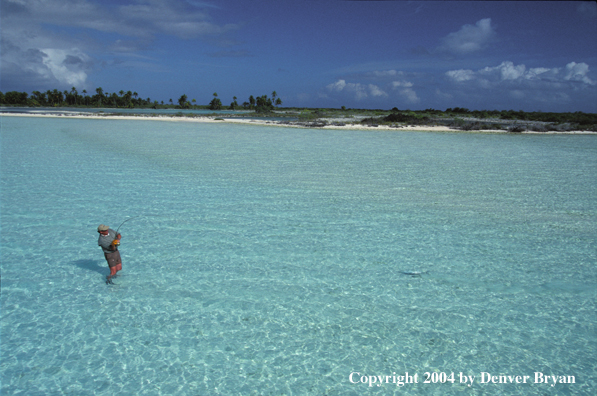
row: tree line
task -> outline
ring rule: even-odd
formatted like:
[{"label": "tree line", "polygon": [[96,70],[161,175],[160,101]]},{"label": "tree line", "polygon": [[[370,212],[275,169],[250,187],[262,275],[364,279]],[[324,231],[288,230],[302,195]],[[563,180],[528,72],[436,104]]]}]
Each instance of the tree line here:
[{"label": "tree line", "polygon": [[[43,92],[34,90],[30,96],[27,92],[12,91],[4,93],[0,92],[0,105],[38,107],[62,107],[66,106],[81,107],[128,108],[149,108],[172,107],[184,109],[237,110],[253,110],[259,113],[269,113],[282,103],[276,92],[272,91],[271,98],[266,95],[256,96],[251,95],[248,100],[239,105],[236,95],[228,107],[224,105],[216,92],[208,105],[197,105],[196,99],[188,100],[188,96],[184,94],[179,98],[176,105],[171,98],[168,102],[140,98],[137,92],[120,90],[119,92],[106,92],[100,87],[95,89],[95,94],[87,92],[84,88],[80,93],[74,86],[70,91],[54,89]],[[567,123],[573,123],[581,126],[597,124],[597,115],[592,113],[575,112],[569,113],[543,112],[539,111],[531,112],[508,110],[471,110],[460,107],[449,108],[444,111],[431,109],[413,111],[407,110],[399,110],[394,106],[391,113],[401,113],[412,121],[445,116],[470,118],[551,122],[555,124]],[[343,106],[342,111],[353,111],[347,109]]]},{"label": "tree line", "polygon": [[73,86],[70,91],[66,90],[62,91],[55,89],[43,92],[34,90],[30,96],[27,92],[10,91],[5,93],[0,92],[0,104],[5,105],[35,107],[62,107],[66,106],[81,107],[128,108],[158,108],[158,106],[174,106],[184,109],[199,108],[207,108],[213,110],[229,109],[234,110],[241,109],[254,110],[258,112],[270,112],[277,106],[281,105],[282,101],[274,90],[270,99],[266,94],[255,98],[252,94],[242,105],[238,103],[236,95],[228,107],[223,106],[218,94],[214,93],[214,97],[207,106],[198,106],[195,99],[189,101],[187,95],[183,94],[178,100],[178,105],[176,106],[171,98],[166,104],[156,100],[152,101],[149,97],[145,99],[140,97],[137,92],[120,90],[119,92],[106,92],[100,87],[95,89],[95,94],[90,94],[84,89],[80,92]]},{"label": "tree line", "polygon": [[[272,98],[270,98],[266,95],[263,95],[256,98],[252,95],[241,105],[237,102],[237,98],[235,95],[229,107],[230,110],[243,109],[252,109],[259,113],[264,113],[271,112],[275,106],[278,106],[282,104],[282,100],[277,95],[276,91],[272,91]],[[213,93],[214,98],[209,104],[209,109],[214,110],[222,110],[223,106],[221,101],[218,97],[218,93]],[[179,105],[184,108],[184,106],[188,104],[186,95],[183,95],[179,100]]]}]

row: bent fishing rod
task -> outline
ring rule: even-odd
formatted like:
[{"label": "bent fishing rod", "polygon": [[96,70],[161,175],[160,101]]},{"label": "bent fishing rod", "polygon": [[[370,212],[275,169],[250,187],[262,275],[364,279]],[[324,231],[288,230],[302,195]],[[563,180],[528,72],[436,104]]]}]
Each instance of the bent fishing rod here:
[{"label": "bent fishing rod", "polygon": [[[134,219],[135,218],[141,217],[144,215],[139,215],[137,216],[131,217],[122,222],[119,226],[116,231],[116,236],[120,235],[119,234],[118,232],[119,230],[122,226],[124,224],[130,220]],[[118,239],[114,239],[114,240],[112,243],[117,246],[120,245],[120,241]]]}]

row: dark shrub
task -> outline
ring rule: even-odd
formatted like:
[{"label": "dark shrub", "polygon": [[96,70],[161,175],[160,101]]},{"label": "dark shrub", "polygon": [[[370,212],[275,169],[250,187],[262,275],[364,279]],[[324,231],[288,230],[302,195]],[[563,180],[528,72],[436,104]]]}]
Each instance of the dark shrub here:
[{"label": "dark shrub", "polygon": [[521,125],[513,125],[508,128],[508,131],[511,132],[518,133],[526,131],[526,127],[525,127]]},{"label": "dark shrub", "polygon": [[550,129],[548,125],[546,124],[534,124],[529,127],[529,130],[537,132],[546,132],[550,131]]},{"label": "dark shrub", "polygon": [[409,114],[399,113],[393,113],[383,118],[383,122],[393,123],[397,123],[420,124],[429,122],[429,117],[423,116],[418,116],[413,113]]}]

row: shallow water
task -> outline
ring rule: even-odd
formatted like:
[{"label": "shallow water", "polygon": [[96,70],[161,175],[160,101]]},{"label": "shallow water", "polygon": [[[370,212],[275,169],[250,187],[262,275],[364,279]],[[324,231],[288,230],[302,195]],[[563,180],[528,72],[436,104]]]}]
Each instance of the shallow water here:
[{"label": "shallow water", "polygon": [[[596,277],[597,273],[597,138],[593,136],[524,135],[362,131],[329,131],[241,125],[174,122],[1,117],[1,251],[2,265],[1,394],[152,395],[359,395],[363,394],[478,395],[508,394],[589,395],[597,386]],[[103,282],[109,271],[97,242],[97,224],[108,224],[114,229],[133,216],[121,229],[124,269],[111,287]],[[482,373],[531,376],[526,384],[480,383]],[[534,384],[535,372],[559,376],[575,376],[575,384]],[[424,383],[426,373],[455,373],[454,381]],[[390,376],[387,384],[370,387],[360,379],[372,375]],[[398,387],[391,377],[417,373],[417,382]],[[459,374],[475,377],[472,387],[460,382]],[[401,273],[413,271],[424,272],[419,278]]]}]

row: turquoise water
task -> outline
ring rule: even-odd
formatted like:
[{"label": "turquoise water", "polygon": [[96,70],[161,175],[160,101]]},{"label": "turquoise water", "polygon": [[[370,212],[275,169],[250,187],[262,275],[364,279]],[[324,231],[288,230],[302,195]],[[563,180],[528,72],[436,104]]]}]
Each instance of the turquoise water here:
[{"label": "turquoise water", "polygon": [[[471,395],[592,395],[597,386],[597,136],[528,135],[363,131],[337,131],[178,122],[2,117],[1,154],[1,393],[9,395],[360,395],[364,394]],[[121,226],[123,270],[112,286],[104,284],[108,269],[98,244],[96,228],[101,222],[116,229],[124,220],[137,216]],[[534,384],[535,374],[574,376],[575,384]],[[483,374],[531,377],[526,383],[481,383]],[[398,387],[391,377],[417,374],[417,382]],[[389,376],[387,384],[369,386],[370,376]],[[475,376],[472,386],[460,382],[460,375]],[[424,272],[419,278],[401,273],[413,271]],[[425,373],[436,374],[425,384]]]}]

